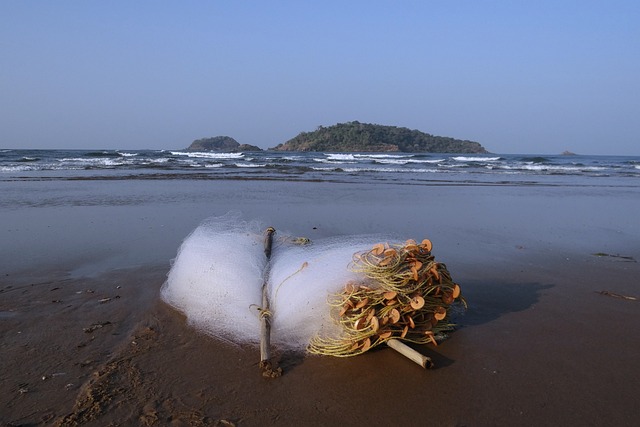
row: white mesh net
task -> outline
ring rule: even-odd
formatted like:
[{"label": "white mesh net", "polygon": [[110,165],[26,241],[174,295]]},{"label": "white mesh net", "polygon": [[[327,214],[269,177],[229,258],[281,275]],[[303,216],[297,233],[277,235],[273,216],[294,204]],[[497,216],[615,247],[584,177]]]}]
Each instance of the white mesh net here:
[{"label": "white mesh net", "polygon": [[162,298],[168,303],[186,314],[189,322],[197,328],[211,335],[237,342],[259,342],[260,324],[257,309],[261,302],[262,273],[266,264],[260,224],[241,221],[231,215],[206,221],[188,236],[181,246],[161,292]]},{"label": "white mesh net", "polygon": [[386,239],[381,236],[349,236],[315,241],[306,245],[295,245],[289,237],[280,233],[274,235],[272,254],[268,270],[264,247],[265,226],[257,222],[242,221],[236,214],[206,220],[182,244],[160,294],[166,302],[185,313],[190,324],[210,335],[236,343],[258,344],[260,332],[259,309],[262,301],[261,290],[264,281],[263,274],[268,271],[267,283],[272,317],[271,341],[275,346],[292,350],[304,350],[315,333],[336,333],[337,326],[331,318],[327,299],[330,293],[339,292],[348,281],[360,278],[347,268],[354,254]]}]

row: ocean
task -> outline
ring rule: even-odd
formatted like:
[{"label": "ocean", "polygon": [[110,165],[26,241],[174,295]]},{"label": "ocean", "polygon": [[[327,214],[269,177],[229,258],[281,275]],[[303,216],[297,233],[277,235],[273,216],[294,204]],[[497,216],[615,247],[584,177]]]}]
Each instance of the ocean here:
[{"label": "ocean", "polygon": [[111,179],[193,179],[216,180],[222,179],[354,182],[358,183],[377,182],[408,184],[443,185],[539,185],[640,186],[640,156],[537,155],[515,154],[491,154],[485,155],[417,153],[333,153],[311,152],[253,152],[235,153],[174,151],[170,150],[17,150],[3,149],[0,153],[0,181],[30,180]]}]

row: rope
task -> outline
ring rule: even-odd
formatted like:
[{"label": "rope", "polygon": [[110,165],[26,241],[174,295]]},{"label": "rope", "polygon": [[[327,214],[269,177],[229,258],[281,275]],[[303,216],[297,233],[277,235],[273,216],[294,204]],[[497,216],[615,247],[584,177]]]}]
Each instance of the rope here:
[{"label": "rope", "polygon": [[456,326],[449,321],[449,311],[457,305],[467,306],[460,293],[459,285],[453,282],[445,264],[437,263],[431,252],[431,242],[425,239],[420,245],[409,239],[404,245],[377,244],[370,250],[355,254],[349,268],[361,274],[366,278],[361,282],[346,283],[343,292],[329,296],[333,319],[341,326],[339,336],[315,336],[307,347],[310,353],[343,357],[358,355],[393,338],[418,344],[437,343],[435,336]]}]

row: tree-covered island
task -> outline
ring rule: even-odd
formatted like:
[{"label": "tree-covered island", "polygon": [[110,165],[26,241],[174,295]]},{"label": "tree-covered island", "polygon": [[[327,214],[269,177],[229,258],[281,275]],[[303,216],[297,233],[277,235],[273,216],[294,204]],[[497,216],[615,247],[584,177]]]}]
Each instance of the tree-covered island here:
[{"label": "tree-covered island", "polygon": [[[361,123],[356,120],[327,127],[320,126],[313,132],[302,132],[295,137],[270,149],[274,151],[346,152],[420,152],[443,153],[487,153],[484,147],[477,142],[432,135],[416,130],[400,127]],[[258,146],[247,144],[241,144],[229,136],[218,136],[196,140],[185,150],[192,151],[211,151],[226,152],[263,151]]]},{"label": "tree-covered island", "polygon": [[327,127],[319,126],[314,132],[303,132],[291,139],[270,149],[276,151],[353,152],[421,152],[456,153],[487,153],[486,149],[478,142],[431,135],[420,131],[401,127],[361,123],[356,120]]}]

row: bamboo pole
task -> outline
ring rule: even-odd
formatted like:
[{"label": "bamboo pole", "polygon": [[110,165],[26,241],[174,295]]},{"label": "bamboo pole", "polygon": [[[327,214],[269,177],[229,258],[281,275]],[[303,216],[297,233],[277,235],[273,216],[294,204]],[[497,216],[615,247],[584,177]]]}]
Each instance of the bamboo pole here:
[{"label": "bamboo pole", "polygon": [[400,341],[396,339],[390,339],[386,341],[387,345],[412,361],[416,363],[426,369],[428,368],[432,368],[434,365],[432,361],[429,357],[423,355],[414,349],[408,346]]},{"label": "bamboo pole", "polygon": [[273,227],[268,227],[265,233],[264,251],[267,261],[263,276],[262,295],[261,320],[260,361],[260,366],[263,371],[263,376],[268,377],[276,377],[280,376],[282,372],[281,368],[274,369],[271,362],[270,345],[271,315],[269,304],[268,291],[268,280],[270,269],[270,261],[272,249],[273,237],[275,230]]},{"label": "bamboo pole", "polygon": [[261,321],[260,359],[260,364],[264,367],[268,363],[270,363],[270,319],[271,315],[269,312],[269,305],[267,293],[267,287],[265,282],[262,288],[262,296]]}]

